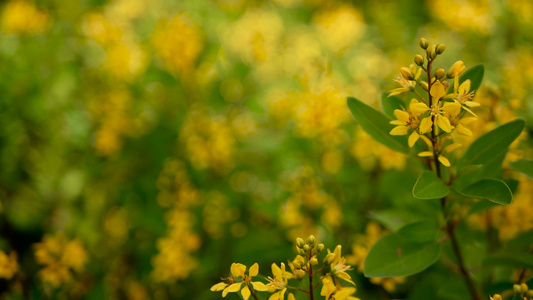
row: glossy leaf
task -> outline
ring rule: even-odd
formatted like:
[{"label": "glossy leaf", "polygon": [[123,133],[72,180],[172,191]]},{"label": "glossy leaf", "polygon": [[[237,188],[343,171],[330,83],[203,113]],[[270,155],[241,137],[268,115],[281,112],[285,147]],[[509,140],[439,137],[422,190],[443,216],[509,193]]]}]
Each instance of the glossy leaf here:
[{"label": "glossy leaf", "polygon": [[365,267],[364,274],[368,277],[394,277],[409,276],[420,272],[432,265],[437,261],[440,255],[440,248],[439,244],[433,242],[425,243],[415,243],[405,238],[398,234],[391,234],[384,237],[375,244],[370,250],[365,261]]},{"label": "glossy leaf", "polygon": [[516,161],[510,163],[510,166],[516,171],[524,174],[531,178],[533,178],[533,160],[523,159]]},{"label": "glossy leaf", "polygon": [[393,136],[389,134],[390,131],[394,126],[388,123],[392,120],[380,112],[355,98],[349,97],[347,101],[349,109],[356,120],[367,133],[377,141],[390,148],[399,152],[408,153],[409,149],[407,145],[407,136]]},{"label": "glossy leaf", "polygon": [[518,268],[526,268],[533,269],[533,256],[527,253],[516,253],[510,254],[504,254],[488,256],[483,262],[483,266],[495,266],[499,265],[508,266],[512,266]]},{"label": "glossy leaf", "polygon": [[468,79],[472,80],[471,81],[470,91],[477,91],[479,88],[483,79],[484,73],[484,66],[482,65],[477,65],[471,68],[470,68],[463,73],[460,77],[460,84]]},{"label": "glossy leaf", "polygon": [[506,150],[511,143],[519,136],[523,129],[526,121],[518,119],[500,126],[493,130],[485,134],[472,143],[463,156],[458,165],[462,167],[479,164],[485,164],[490,161],[500,153]]},{"label": "glossy leaf", "polygon": [[463,189],[457,191],[466,196],[473,197],[486,200],[503,205],[507,205],[511,204],[513,200],[513,196],[511,191],[505,182],[498,179],[484,179],[470,185]]},{"label": "glossy leaf", "polygon": [[399,229],[397,233],[401,236],[413,242],[425,242],[436,241],[438,234],[438,228],[436,222],[432,221],[419,221],[421,222],[416,222],[408,224]]},{"label": "glossy leaf", "polygon": [[405,104],[404,103],[399,97],[395,96],[388,97],[388,93],[383,93],[382,96],[382,105],[384,113],[390,118],[395,119],[394,111],[395,109],[399,109],[401,110],[405,108]]},{"label": "glossy leaf", "polygon": [[449,188],[439,179],[435,173],[430,171],[426,171],[421,174],[417,180],[413,188],[412,192],[414,197],[420,199],[439,199],[445,197],[449,192]]}]

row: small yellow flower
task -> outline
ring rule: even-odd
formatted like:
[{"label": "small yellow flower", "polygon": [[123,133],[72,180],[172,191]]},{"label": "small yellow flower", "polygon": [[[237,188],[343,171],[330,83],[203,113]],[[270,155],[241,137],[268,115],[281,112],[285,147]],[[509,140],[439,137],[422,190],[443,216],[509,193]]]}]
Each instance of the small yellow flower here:
[{"label": "small yellow flower", "polygon": [[407,135],[409,128],[413,131],[409,137],[408,140],[409,147],[413,147],[416,142],[420,136],[417,131],[420,125],[419,117],[420,113],[414,109],[414,105],[418,103],[417,99],[412,99],[409,106],[409,110],[407,111],[397,109],[393,112],[397,119],[390,122],[389,124],[398,125],[392,129],[389,134],[394,135]]},{"label": "small yellow flower", "polygon": [[10,252],[9,257],[7,254],[0,250],[0,278],[9,279],[13,278],[14,275],[18,272],[19,268],[19,266],[17,262],[17,254],[13,251]]},{"label": "small yellow flower", "polygon": [[475,116],[477,116],[469,109],[471,108],[480,106],[480,104],[471,100],[474,96],[474,91],[470,92],[471,81],[468,79],[461,83],[458,88],[455,88],[455,91],[453,95],[455,97],[454,100],[455,102],[460,104],[464,110],[465,109],[468,112]]},{"label": "small yellow flower", "polygon": [[492,296],[490,296],[490,300],[502,300],[502,299],[501,295],[497,294],[496,294]]},{"label": "small yellow flower", "polygon": [[[436,154],[437,152],[439,162],[443,164],[444,166],[449,167],[451,166],[450,161],[446,157],[441,154],[445,152],[450,153],[463,146],[460,144],[455,143],[447,146],[443,149],[442,150],[438,149],[437,148]],[[430,157],[434,155],[433,151],[423,151],[418,154],[419,157]]]},{"label": "small yellow flower", "polygon": [[411,67],[410,70],[404,67],[401,71],[400,75],[394,80],[402,87],[391,90],[389,97],[401,94],[409,91],[413,91],[416,86],[416,81],[420,77],[422,69],[420,67],[416,72],[416,67]]},{"label": "small yellow flower", "polygon": [[271,265],[272,271],[274,277],[269,277],[267,278],[269,282],[267,286],[270,292],[275,292],[269,298],[269,300],[280,300],[284,299],[284,295],[287,289],[288,279],[294,278],[292,273],[286,271],[285,264],[281,262],[281,268],[274,263]]},{"label": "small yellow flower", "polygon": [[342,288],[336,291],[334,295],[334,299],[337,300],[358,300],[360,299],[352,296],[350,296],[356,292],[356,288],[352,287],[348,288]]},{"label": "small yellow flower", "polygon": [[[252,277],[257,276],[259,268],[258,264],[256,263],[251,266],[247,276],[245,273],[247,267],[245,265],[238,263],[233,263],[231,266],[231,272],[233,277],[226,278],[226,282],[221,282],[212,286],[210,290],[213,291],[222,291],[222,296],[224,297],[230,292],[236,292],[241,291],[244,300],[248,300],[251,294],[249,287],[251,285],[255,291],[267,291],[268,287],[263,283],[258,281],[254,282],[252,281]],[[242,278],[242,282],[234,282],[238,278]]]},{"label": "small yellow flower", "polygon": [[463,73],[466,67],[465,66],[464,62],[460,61],[456,61],[458,62],[454,63],[448,72],[448,78],[454,78],[454,87],[458,87],[459,85],[459,75]]}]

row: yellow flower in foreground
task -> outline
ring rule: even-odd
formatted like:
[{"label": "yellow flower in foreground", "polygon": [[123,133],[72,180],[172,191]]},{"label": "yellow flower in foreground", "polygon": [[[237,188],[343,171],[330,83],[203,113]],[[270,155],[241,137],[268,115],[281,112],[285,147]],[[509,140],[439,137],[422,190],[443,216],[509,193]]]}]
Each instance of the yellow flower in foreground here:
[{"label": "yellow flower in foreground", "polygon": [[266,286],[269,288],[269,292],[275,292],[269,298],[269,300],[280,300],[284,299],[284,295],[287,289],[288,279],[293,278],[293,274],[286,271],[285,264],[281,262],[281,268],[274,263],[271,267],[272,268],[273,278],[269,276],[268,278],[269,282]]},{"label": "yellow flower in foreground", "polygon": [[330,295],[337,290],[335,283],[334,278],[343,280],[355,285],[351,278],[349,274],[346,273],[347,270],[351,270],[351,266],[346,264],[346,259],[341,256],[341,245],[337,245],[333,253],[328,249],[328,255],[325,257],[324,262],[329,265],[331,269],[326,275],[322,277],[322,284],[321,295],[326,297],[326,299],[329,299]]},{"label": "yellow flower in foreground", "polygon": [[463,109],[475,116],[476,116],[469,108],[477,107],[481,105],[478,102],[470,101],[473,97],[474,95],[474,91],[470,92],[470,90],[471,82],[469,78],[459,85],[454,94],[455,98],[454,101],[462,106]]},{"label": "yellow flower in foreground", "polygon": [[397,119],[390,122],[390,124],[397,125],[396,127],[391,130],[389,134],[394,135],[407,135],[409,128],[413,131],[409,137],[408,140],[409,147],[413,147],[416,142],[420,136],[417,130],[419,129],[420,123],[419,119],[420,113],[412,108],[417,104],[419,104],[417,100],[413,98],[410,103],[408,111],[401,110],[397,109],[393,111]]},{"label": "yellow flower in foreground", "polygon": [[401,94],[410,91],[414,90],[416,86],[416,81],[420,77],[422,69],[420,67],[417,71],[413,64],[410,68],[402,68],[399,76],[394,80],[402,87],[391,90],[389,97]]},{"label": "yellow flower in foreground", "polygon": [[[268,287],[263,283],[258,281],[252,283],[252,277],[257,276],[259,268],[258,264],[256,263],[251,266],[247,276],[245,273],[247,267],[245,265],[238,263],[233,263],[231,266],[231,272],[233,277],[226,278],[226,282],[221,282],[211,287],[210,291],[223,291],[221,296],[225,297],[229,292],[236,292],[241,291],[244,300],[248,300],[251,294],[249,287],[251,285],[255,291],[267,291]],[[242,282],[234,282],[238,278],[242,278]]]},{"label": "yellow flower in foreground", "polygon": [[9,257],[7,254],[0,250],[0,278],[9,279],[11,279],[18,271],[19,267],[17,261],[17,254],[13,251],[10,252]]}]

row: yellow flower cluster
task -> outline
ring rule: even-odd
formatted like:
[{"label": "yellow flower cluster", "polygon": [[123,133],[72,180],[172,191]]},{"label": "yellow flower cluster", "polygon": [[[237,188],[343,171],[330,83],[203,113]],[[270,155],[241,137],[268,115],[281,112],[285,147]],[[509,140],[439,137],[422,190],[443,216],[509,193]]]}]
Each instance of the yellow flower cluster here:
[{"label": "yellow flower cluster", "polygon": [[190,17],[182,12],[171,19],[160,19],[151,37],[151,43],[157,56],[161,58],[165,68],[172,73],[176,75],[187,75],[195,66],[198,57],[204,47],[204,39],[198,26]]},{"label": "yellow flower cluster", "polygon": [[[373,245],[382,237],[388,233],[380,227],[380,225],[375,222],[371,221],[366,226],[365,234],[356,236],[355,242],[352,246],[352,255],[347,256],[347,262],[357,267],[359,273],[364,273],[364,262],[368,253]],[[406,277],[395,277],[393,278],[370,278],[370,281],[374,284],[383,286],[383,288],[389,292],[391,292],[395,290],[397,284],[401,284],[406,281]]]},{"label": "yellow flower cluster", "polygon": [[[460,83],[459,76],[466,70],[463,61],[458,61],[452,65],[447,73],[444,69],[436,69],[432,75],[432,65],[438,55],[442,54],[446,48],[443,44],[431,45],[423,38],[419,42],[421,48],[425,51],[426,58],[419,54],[414,57],[415,64],[400,69],[400,75],[396,80],[402,87],[391,90],[390,97],[409,92],[414,93],[417,98],[412,98],[406,110],[397,109],[393,111],[397,119],[389,123],[397,126],[390,131],[390,135],[406,135],[411,132],[408,139],[408,144],[411,149],[420,138],[427,144],[427,151],[423,151],[417,154],[421,157],[433,157],[446,167],[451,165],[449,159],[444,155],[460,148],[461,144],[453,143],[453,138],[449,134],[453,131],[461,135],[472,136],[472,131],[466,127],[478,118],[471,108],[481,105],[473,100],[474,91],[470,91],[471,81],[467,79]],[[419,79],[423,70],[427,75],[427,82]],[[427,93],[427,98],[421,95],[417,90],[417,86]],[[449,91],[450,85],[445,79],[453,79],[453,90]]]},{"label": "yellow flower cluster", "polygon": [[[339,300],[360,300],[352,296],[356,291],[356,287],[343,287],[340,283],[340,279],[351,284],[355,285],[347,271],[352,269],[346,264],[346,260],[341,254],[341,245],[337,246],[332,253],[328,248],[327,253],[320,264],[317,256],[325,249],[324,244],[318,243],[315,237],[311,234],[306,241],[300,238],[296,238],[296,248],[299,254],[289,264],[291,271],[288,271],[284,263],[271,265],[272,275],[267,277],[267,285],[260,281],[253,281],[253,277],[257,277],[259,273],[259,267],[257,263],[252,265],[246,275],[246,265],[238,263],[231,264],[231,276],[222,279],[223,281],[212,286],[210,291],[222,291],[222,298],[231,292],[241,292],[243,299],[247,300],[251,297],[258,299],[257,292],[267,292],[271,293],[269,300],[285,300],[285,293],[290,289],[304,292],[309,295],[314,294],[314,290],[321,284],[320,296],[324,296],[326,300],[334,299]],[[309,281],[308,291],[289,285],[289,280],[303,280],[307,276]],[[288,300],[295,300],[294,293],[288,293]],[[315,283],[314,276],[321,274],[320,279]]]},{"label": "yellow flower cluster", "polygon": [[[293,239],[298,236],[310,234],[317,231],[319,225],[324,225],[328,228],[332,229],[338,227],[342,223],[343,215],[340,207],[333,197],[322,189],[322,179],[316,175],[314,169],[309,166],[303,166],[292,172],[288,172],[281,175],[281,179],[284,190],[291,193],[285,203],[280,206],[279,211],[279,222],[282,227],[287,229],[287,234],[289,239]],[[320,224],[317,223],[313,217],[311,217],[320,214]]]},{"label": "yellow flower cluster", "polygon": [[12,251],[10,252],[9,256],[4,252],[0,250],[0,278],[7,279],[12,279],[14,275],[18,272],[19,268],[19,266],[17,262],[17,256],[16,252]]},{"label": "yellow flower cluster", "polygon": [[236,141],[230,126],[225,116],[220,115],[212,117],[207,113],[200,109],[191,109],[188,114],[181,129],[180,138],[185,148],[186,153],[193,166],[198,169],[205,169],[210,168],[220,172],[229,171],[232,167]]},{"label": "yellow flower cluster", "polygon": [[78,274],[84,272],[84,266],[88,260],[88,255],[82,243],[78,239],[68,240],[62,233],[58,233],[53,236],[47,235],[44,236],[42,242],[34,244],[35,256],[36,261],[45,266],[40,270],[39,275],[44,282],[48,283],[54,287],[58,287],[65,283],[69,283],[73,281],[73,272]]},{"label": "yellow flower cluster", "polygon": [[476,31],[480,33],[488,34],[494,26],[495,21],[495,17],[489,0],[477,0],[473,1],[463,0],[452,0],[447,2],[437,1],[426,1],[430,10],[430,11],[435,18],[442,21],[450,28],[461,31]]},{"label": "yellow flower cluster", "polygon": [[188,174],[183,163],[174,159],[170,159],[166,161],[165,166],[160,175],[157,183],[159,191],[158,199],[158,203],[165,208],[170,207],[166,215],[166,222],[168,226],[168,231],[166,236],[158,239],[157,244],[158,253],[152,259],[153,270],[151,275],[157,282],[174,282],[174,281],[187,278],[192,271],[197,267],[199,261],[191,254],[200,247],[201,243],[200,237],[194,232],[193,227],[196,221],[196,217],[191,210],[199,204],[199,199],[200,194],[190,181]]},{"label": "yellow flower cluster", "polygon": [[5,5],[0,18],[0,25],[3,32],[9,34],[37,34],[43,32],[46,28],[49,21],[49,17],[47,13],[40,11],[30,2],[23,0],[14,0],[9,2]]}]

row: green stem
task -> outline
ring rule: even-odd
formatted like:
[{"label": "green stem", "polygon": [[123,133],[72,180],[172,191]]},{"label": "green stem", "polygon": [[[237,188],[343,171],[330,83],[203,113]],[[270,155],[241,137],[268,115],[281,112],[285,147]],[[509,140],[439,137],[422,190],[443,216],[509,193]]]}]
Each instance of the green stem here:
[{"label": "green stem", "polygon": [[[311,263],[309,263],[308,273],[309,283],[309,298],[310,300],[314,300],[314,296],[313,279],[313,267]],[[308,261],[310,261],[312,257],[312,251],[309,251],[308,257]]]}]

